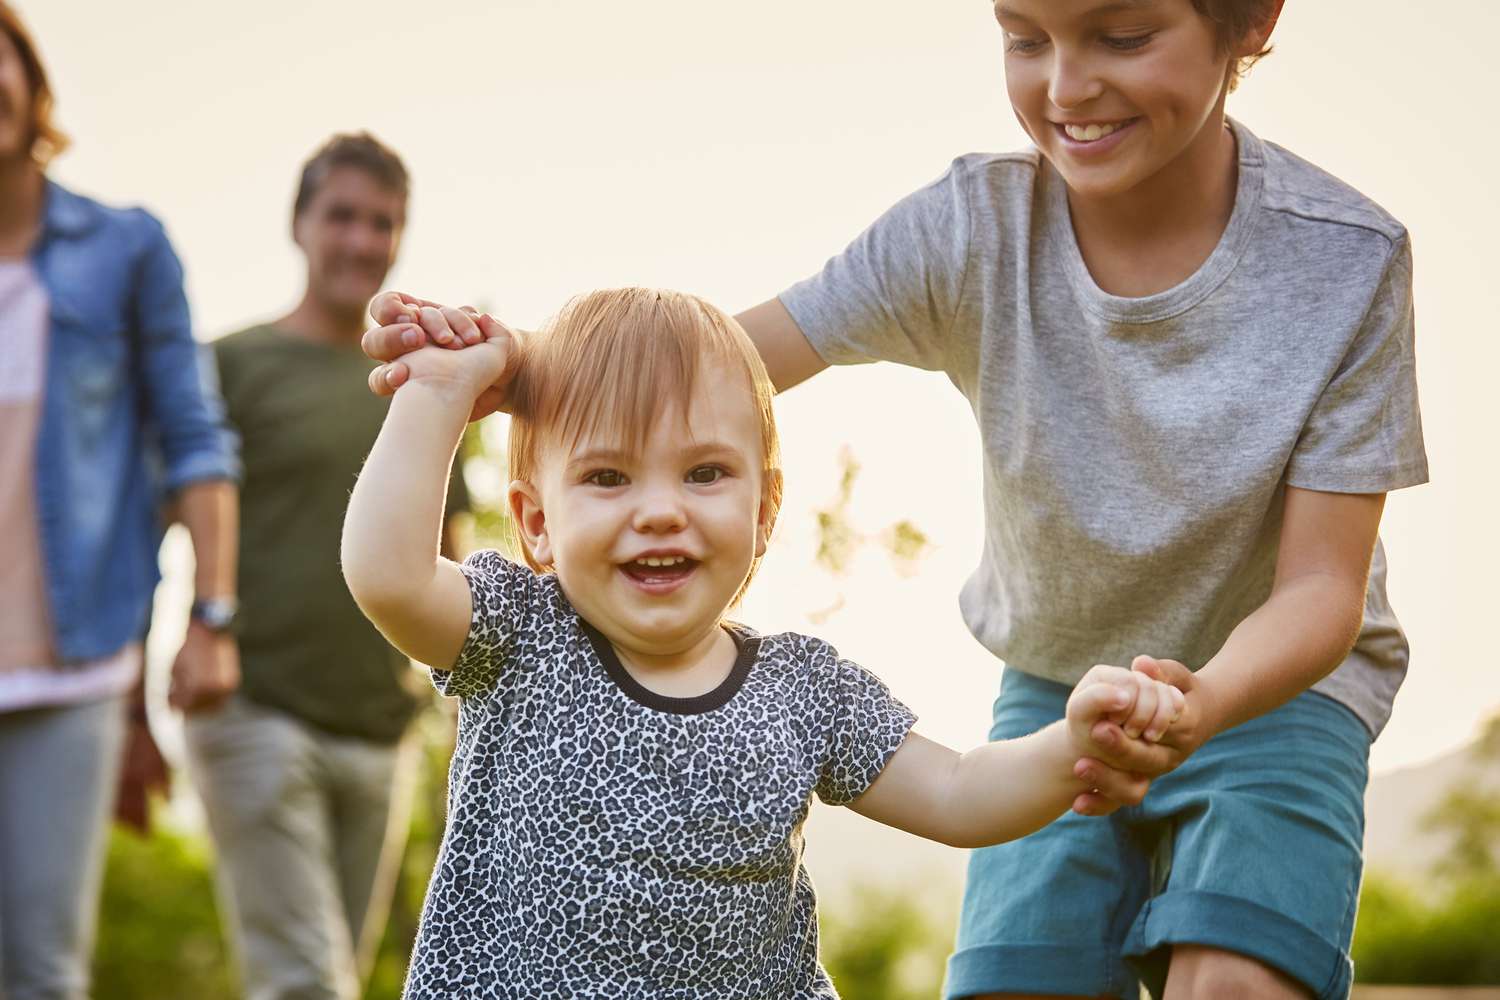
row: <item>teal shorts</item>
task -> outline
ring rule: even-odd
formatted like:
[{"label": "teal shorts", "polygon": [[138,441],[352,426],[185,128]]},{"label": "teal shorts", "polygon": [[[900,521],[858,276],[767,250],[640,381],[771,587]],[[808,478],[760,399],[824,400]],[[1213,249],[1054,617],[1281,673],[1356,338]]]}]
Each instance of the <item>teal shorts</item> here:
[{"label": "teal shorts", "polygon": [[[1141,982],[1160,997],[1173,944],[1197,944],[1247,955],[1286,973],[1321,998],[1344,998],[1353,980],[1349,952],[1362,868],[1363,810],[1371,735],[1353,712],[1329,698],[1309,691],[1271,713],[1218,735],[1174,771],[1156,781],[1142,804],[1099,819],[1070,814],[1023,840],[972,852],[955,954],[949,961],[944,997],[955,998],[994,992],[1133,996]],[[1019,737],[1062,717],[1070,687],[1007,669],[995,707],[991,740]]]}]

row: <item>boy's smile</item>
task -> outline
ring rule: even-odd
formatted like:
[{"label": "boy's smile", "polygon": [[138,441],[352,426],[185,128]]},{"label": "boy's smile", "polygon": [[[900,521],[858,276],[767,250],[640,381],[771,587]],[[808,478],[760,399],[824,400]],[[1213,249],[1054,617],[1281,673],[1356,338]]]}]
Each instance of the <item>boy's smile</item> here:
[{"label": "boy's smile", "polygon": [[633,666],[666,669],[692,665],[726,639],[719,623],[765,546],[768,525],[762,524],[763,456],[759,418],[746,374],[706,362],[699,375],[686,418],[675,405],[663,408],[638,452],[611,436],[612,427],[584,437],[570,450],[550,441],[543,450],[537,484],[513,483],[513,505],[535,559],[554,568],[565,593],[580,615],[603,634]]},{"label": "boy's smile", "polygon": [[1060,173],[1075,196],[1093,198],[1120,195],[1154,179],[1168,182],[1177,171],[1223,154],[1222,108],[1233,52],[1221,48],[1213,24],[1185,0],[998,0],[994,10],[1004,31],[1006,84],[1015,115],[1041,151]]}]

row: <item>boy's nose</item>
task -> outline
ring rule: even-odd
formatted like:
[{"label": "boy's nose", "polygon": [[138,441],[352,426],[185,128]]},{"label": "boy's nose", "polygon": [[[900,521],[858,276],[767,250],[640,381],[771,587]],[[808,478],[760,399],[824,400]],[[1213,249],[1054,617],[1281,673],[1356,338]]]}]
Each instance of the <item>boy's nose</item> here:
[{"label": "boy's nose", "polygon": [[1102,84],[1094,74],[1089,61],[1058,46],[1055,50],[1048,87],[1048,98],[1055,107],[1065,110],[1075,108],[1100,96],[1104,90]]}]

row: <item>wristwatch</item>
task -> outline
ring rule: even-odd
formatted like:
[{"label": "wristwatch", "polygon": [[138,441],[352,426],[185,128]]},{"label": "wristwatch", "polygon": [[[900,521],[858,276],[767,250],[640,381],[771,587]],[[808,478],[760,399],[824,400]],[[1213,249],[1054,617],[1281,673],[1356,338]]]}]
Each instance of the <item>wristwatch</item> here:
[{"label": "wristwatch", "polygon": [[191,606],[190,619],[200,624],[210,631],[216,633],[230,633],[238,617],[238,601],[232,597],[196,599]]}]

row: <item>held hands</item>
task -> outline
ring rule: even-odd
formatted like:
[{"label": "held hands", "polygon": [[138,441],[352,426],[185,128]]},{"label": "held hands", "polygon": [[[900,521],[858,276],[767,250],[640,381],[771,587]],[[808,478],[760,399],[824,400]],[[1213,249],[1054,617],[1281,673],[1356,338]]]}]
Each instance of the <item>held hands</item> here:
[{"label": "held hands", "polygon": [[[364,334],[361,347],[371,358],[385,363],[370,371],[369,387],[377,395],[390,395],[408,381],[423,380],[473,399],[469,420],[474,421],[504,408],[505,391],[518,342],[515,333],[499,321],[470,307],[452,308],[397,292],[384,292],[372,301],[369,313],[378,325]],[[467,347],[480,347],[484,350],[466,352],[461,359],[452,353]]]},{"label": "held hands", "polygon": [[1130,766],[1136,760],[1127,753],[1107,753],[1096,734],[1106,729],[1121,736],[1120,749],[1144,755],[1159,748],[1154,745],[1181,716],[1187,704],[1183,691],[1146,673],[1100,665],[1090,670],[1075,688],[1066,706],[1067,725],[1073,745],[1083,756],[1073,770],[1076,776],[1090,785],[1090,790],[1078,796],[1072,809],[1084,815],[1105,815],[1122,806],[1140,803],[1152,778],[1163,771]]}]

